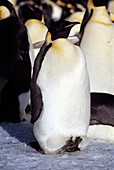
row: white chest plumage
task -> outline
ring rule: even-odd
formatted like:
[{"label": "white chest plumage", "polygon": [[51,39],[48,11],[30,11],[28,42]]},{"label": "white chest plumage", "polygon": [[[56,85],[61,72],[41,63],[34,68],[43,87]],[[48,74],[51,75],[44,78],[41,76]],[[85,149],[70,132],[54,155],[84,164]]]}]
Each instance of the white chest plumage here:
[{"label": "white chest plumage", "polygon": [[47,53],[45,57],[38,77],[37,82],[41,90],[43,99],[43,109],[39,119],[35,122],[34,127],[34,132],[35,136],[39,143],[46,153],[50,153],[62,147],[71,136],[75,137],[78,136],[86,136],[90,118],[90,104],[89,87],[89,83],[85,60],[82,52],[79,47],[75,46],[69,41],[65,39],[59,39],[54,41],[52,46]]},{"label": "white chest plumage", "polygon": [[36,19],[29,19],[25,24],[27,28],[29,34],[32,41],[32,45],[33,44],[37,42],[44,41],[45,39],[45,38],[47,31],[47,27],[40,21]]},{"label": "white chest plumage", "polygon": [[114,81],[114,66],[113,68],[114,62],[114,47],[113,49],[114,43],[114,26],[110,19],[110,18],[105,8],[106,7],[96,7],[98,8],[94,9],[93,15],[89,22],[88,22],[83,35],[81,43],[81,47],[83,51],[87,61],[87,65],[90,78],[90,88],[91,92],[104,92],[114,94],[114,85],[113,87]]}]

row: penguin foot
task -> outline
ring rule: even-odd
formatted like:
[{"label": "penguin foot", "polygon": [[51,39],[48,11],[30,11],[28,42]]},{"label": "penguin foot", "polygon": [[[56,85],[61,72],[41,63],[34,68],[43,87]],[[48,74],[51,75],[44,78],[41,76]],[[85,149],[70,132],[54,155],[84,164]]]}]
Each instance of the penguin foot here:
[{"label": "penguin foot", "polygon": [[79,146],[79,145],[82,140],[82,138],[80,137],[76,137],[76,138],[73,142],[73,137],[71,137],[61,149],[62,150],[58,153],[71,152],[79,151],[81,149],[77,147]]},{"label": "penguin foot", "polygon": [[38,142],[36,141],[32,141],[34,142],[30,142],[29,145],[30,146],[37,151],[43,154],[44,154],[44,152],[41,148]]}]

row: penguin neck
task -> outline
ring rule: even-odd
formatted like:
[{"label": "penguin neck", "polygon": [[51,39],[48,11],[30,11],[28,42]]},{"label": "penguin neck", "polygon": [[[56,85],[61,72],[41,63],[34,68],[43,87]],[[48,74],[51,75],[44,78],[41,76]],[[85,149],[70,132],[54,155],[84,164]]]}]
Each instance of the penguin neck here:
[{"label": "penguin neck", "polygon": [[89,0],[87,6],[88,6],[89,14],[91,10],[92,9],[94,8],[94,4],[92,0]]},{"label": "penguin neck", "polygon": [[44,25],[42,22],[37,19],[28,19],[25,23],[25,25],[33,25],[33,22],[35,25],[35,23],[40,25]]},{"label": "penguin neck", "polygon": [[112,25],[112,23],[109,15],[105,6],[100,6],[102,7],[94,7],[93,10],[93,14],[91,18],[91,21],[94,22],[95,22],[107,25]]}]

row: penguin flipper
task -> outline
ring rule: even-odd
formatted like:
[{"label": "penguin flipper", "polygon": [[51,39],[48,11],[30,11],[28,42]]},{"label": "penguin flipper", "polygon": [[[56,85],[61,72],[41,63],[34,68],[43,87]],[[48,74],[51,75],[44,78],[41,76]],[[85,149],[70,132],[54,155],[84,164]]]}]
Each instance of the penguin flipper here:
[{"label": "penguin flipper", "polygon": [[41,48],[41,49],[36,58],[34,63],[33,72],[33,76],[31,82],[31,106],[32,104],[31,115],[32,115],[31,122],[32,123],[36,122],[39,117],[42,110],[43,105],[42,96],[40,88],[37,84],[36,79],[37,81],[37,77],[39,73],[41,66],[42,63],[45,55],[47,51],[51,46],[51,42],[48,46],[45,41],[44,43]]},{"label": "penguin flipper", "polygon": [[32,116],[31,119],[31,123],[33,123],[37,121],[39,117],[42,110],[43,104],[41,91],[39,87],[34,80],[31,80],[31,105],[32,103],[31,116]]}]

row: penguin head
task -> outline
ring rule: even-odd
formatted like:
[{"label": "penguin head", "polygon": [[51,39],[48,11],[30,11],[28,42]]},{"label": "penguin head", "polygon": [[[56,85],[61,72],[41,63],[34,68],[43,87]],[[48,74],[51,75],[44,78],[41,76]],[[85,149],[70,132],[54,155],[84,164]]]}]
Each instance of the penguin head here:
[{"label": "penguin head", "polygon": [[44,18],[44,22],[47,27],[50,27],[52,20],[52,14],[53,10],[51,4],[47,1],[41,1],[40,6],[39,4],[39,9],[40,9]]},{"label": "penguin head", "polygon": [[104,6],[108,7],[107,6],[108,4],[108,0],[100,0],[102,1],[97,0],[93,0],[93,3],[95,7]]},{"label": "penguin head", "polygon": [[41,22],[42,18],[42,14],[40,10],[39,9],[38,5],[34,3],[28,3],[30,2],[26,3],[22,5],[20,5],[18,10],[18,14],[22,22],[25,23],[27,20],[32,19],[40,20]]},{"label": "penguin head", "polygon": [[14,8],[12,4],[13,3],[11,3],[7,0],[0,0],[0,20],[7,18],[11,16],[16,16],[16,13]]},{"label": "penguin head", "polygon": [[47,33],[48,36],[50,31],[51,37],[51,39],[52,41],[57,39],[60,38],[67,38],[69,34],[72,27],[77,24],[80,24],[80,22],[72,22],[64,20],[62,21],[58,20],[60,21],[53,22],[50,27],[48,31],[48,35]]},{"label": "penguin head", "polygon": [[101,0],[103,1],[95,0],[88,0],[88,4],[89,8],[93,9],[95,7],[106,6],[106,8],[108,4],[108,0]]},{"label": "penguin head", "polygon": [[103,8],[107,10],[108,9],[106,9],[108,4],[108,0],[101,0],[103,1],[95,0],[88,0],[87,6],[87,10],[86,11],[88,15],[89,16],[85,15],[87,16],[87,20],[88,22],[93,14],[93,11],[98,9],[102,9]]}]

